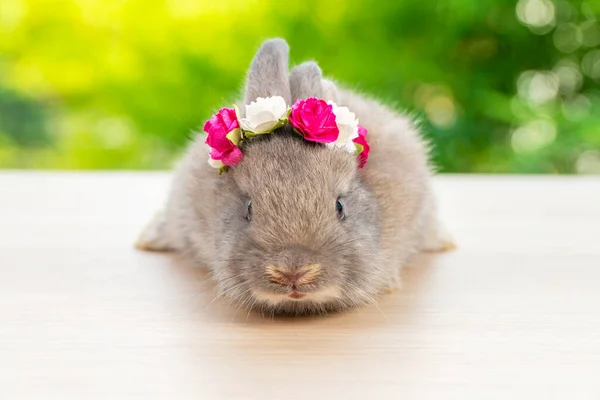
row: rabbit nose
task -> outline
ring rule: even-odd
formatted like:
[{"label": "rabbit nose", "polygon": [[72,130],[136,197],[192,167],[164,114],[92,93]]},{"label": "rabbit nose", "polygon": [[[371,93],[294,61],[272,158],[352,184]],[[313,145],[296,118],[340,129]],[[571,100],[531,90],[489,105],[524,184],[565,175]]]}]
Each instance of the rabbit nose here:
[{"label": "rabbit nose", "polygon": [[292,288],[296,288],[301,278],[304,274],[302,273],[288,273],[284,272],[280,274],[280,278],[279,283],[286,286],[291,286]]},{"label": "rabbit nose", "polygon": [[290,287],[295,290],[297,287],[311,283],[315,280],[320,273],[321,269],[320,264],[309,264],[293,270],[285,269],[275,265],[268,265],[266,268],[266,273],[270,281],[281,285]]}]

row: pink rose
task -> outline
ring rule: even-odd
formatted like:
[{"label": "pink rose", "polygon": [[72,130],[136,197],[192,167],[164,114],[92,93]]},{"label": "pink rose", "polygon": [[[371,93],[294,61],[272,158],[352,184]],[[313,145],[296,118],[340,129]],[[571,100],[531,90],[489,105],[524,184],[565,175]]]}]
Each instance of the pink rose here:
[{"label": "pink rose", "polygon": [[356,146],[363,149],[358,155],[359,168],[363,168],[366,164],[369,156],[370,147],[367,141],[366,137],[367,133],[367,129],[359,125],[358,128],[358,136],[352,141],[359,146]]},{"label": "pink rose", "polygon": [[298,100],[292,107],[291,113],[289,117],[289,122],[306,140],[321,143],[330,143],[336,141],[339,135],[339,130],[336,124],[336,117],[333,111],[333,107],[325,101],[315,98],[309,98],[305,100]]},{"label": "pink rose", "polygon": [[206,143],[210,148],[210,156],[212,160],[220,160],[224,166],[235,166],[243,159],[243,155],[238,146],[240,131],[239,125],[235,109],[231,108],[222,108],[217,114],[213,115],[211,119],[206,122],[203,129],[207,134]]}]

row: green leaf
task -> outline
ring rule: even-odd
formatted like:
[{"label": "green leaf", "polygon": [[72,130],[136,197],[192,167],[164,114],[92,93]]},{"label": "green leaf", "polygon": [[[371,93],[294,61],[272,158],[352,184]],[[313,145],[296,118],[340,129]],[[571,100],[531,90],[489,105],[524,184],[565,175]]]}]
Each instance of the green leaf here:
[{"label": "green leaf", "polygon": [[247,138],[257,137],[258,136],[268,134],[272,134],[275,130],[280,128],[286,125],[288,121],[287,117],[278,120],[278,122],[271,128],[268,131],[260,132],[259,133],[245,130],[242,130],[242,137]]},{"label": "green leaf", "polygon": [[226,135],[227,139],[229,139],[234,145],[238,146],[242,136],[241,133],[241,129],[239,128],[237,128],[233,130]]},{"label": "green leaf", "polygon": [[356,148],[355,155],[358,155],[364,151],[364,146],[360,144],[356,143],[354,143],[354,144]]}]

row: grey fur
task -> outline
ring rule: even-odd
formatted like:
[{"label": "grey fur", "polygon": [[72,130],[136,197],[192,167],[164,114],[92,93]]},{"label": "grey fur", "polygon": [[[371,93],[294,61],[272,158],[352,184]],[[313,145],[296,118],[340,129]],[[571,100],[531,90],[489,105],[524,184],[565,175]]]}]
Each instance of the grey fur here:
[{"label": "grey fur", "polygon": [[292,97],[292,103],[299,99],[305,99],[311,97],[323,98],[322,75],[321,68],[314,62],[310,61],[301,64],[293,68],[290,74],[290,86]]},{"label": "grey fur", "polygon": [[[288,70],[288,66],[289,46],[283,39],[272,39],[263,43],[253,60],[248,74],[245,94],[244,99],[244,104],[248,104],[260,97],[268,97],[276,95],[283,97],[288,105],[291,101],[291,97],[289,85]],[[243,107],[240,111],[244,112]]]},{"label": "grey fur", "polygon": [[[264,135],[243,147],[244,160],[221,177],[207,163],[208,151],[202,134],[191,145],[175,171],[171,191],[164,209],[141,235],[137,247],[156,250],[175,250],[186,255],[199,265],[209,266],[225,297],[248,307],[269,312],[300,314],[318,313],[358,306],[374,301],[379,292],[397,287],[399,283],[399,270],[420,251],[436,251],[451,247],[451,239],[438,223],[435,202],[430,183],[431,171],[428,161],[428,148],[409,119],[373,100],[340,87],[329,80],[321,79],[320,69],[314,63],[302,64],[291,71],[291,85],[282,84],[281,58],[274,62],[274,54],[287,54],[287,46],[278,40],[265,42],[252,63],[245,99],[271,95],[287,95],[289,99],[322,95],[353,111],[367,129],[371,152],[368,164],[364,169],[358,169],[353,155],[305,141],[286,127],[272,135]],[[314,282],[301,289],[309,294],[303,300],[294,300],[287,297],[290,289],[270,282],[265,272],[267,265],[276,265],[290,272],[312,262],[321,264],[321,273]],[[339,221],[335,206],[336,199],[341,196],[347,217]],[[252,220],[246,220],[247,202],[252,199]]]}]

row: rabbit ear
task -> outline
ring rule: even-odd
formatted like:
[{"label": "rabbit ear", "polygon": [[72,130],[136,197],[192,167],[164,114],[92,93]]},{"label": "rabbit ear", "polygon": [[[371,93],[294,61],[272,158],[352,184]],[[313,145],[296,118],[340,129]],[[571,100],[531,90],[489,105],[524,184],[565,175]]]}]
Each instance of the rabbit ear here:
[{"label": "rabbit ear", "polygon": [[293,68],[290,74],[290,84],[292,99],[292,103],[299,99],[305,99],[311,97],[323,98],[322,77],[322,73],[317,63],[310,61],[312,62],[305,62]]},{"label": "rabbit ear", "polygon": [[254,101],[259,97],[282,96],[288,105],[291,103],[291,98],[289,82],[288,63],[289,47],[285,40],[281,39],[272,39],[264,42],[256,54],[251,64],[248,74],[244,100],[244,104],[249,104]]},{"label": "rabbit ear", "polygon": [[338,89],[334,82],[328,79],[323,79],[322,81],[323,99],[328,101],[332,101],[335,103],[339,103],[340,101],[339,97]]},{"label": "rabbit ear", "polygon": [[315,97],[330,101],[337,103],[339,99],[338,90],[333,81],[323,78],[321,70],[316,62],[305,62],[293,68],[290,74],[290,84],[292,99],[292,103],[299,99],[305,99],[311,97]]}]

